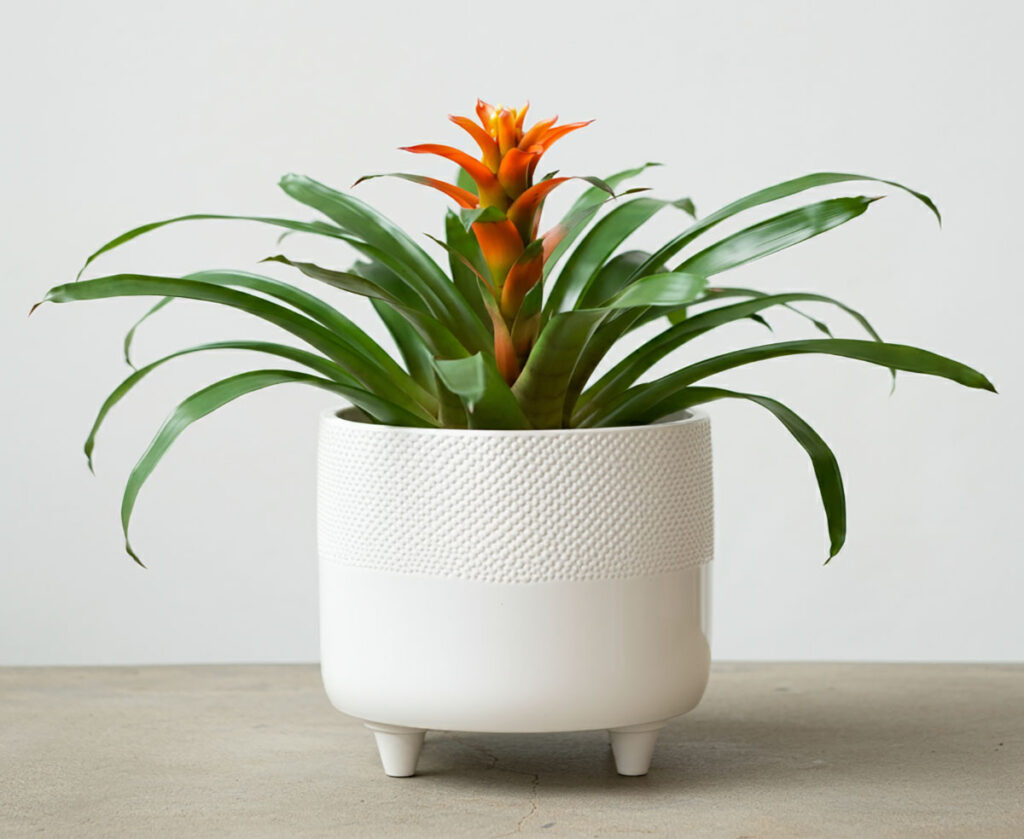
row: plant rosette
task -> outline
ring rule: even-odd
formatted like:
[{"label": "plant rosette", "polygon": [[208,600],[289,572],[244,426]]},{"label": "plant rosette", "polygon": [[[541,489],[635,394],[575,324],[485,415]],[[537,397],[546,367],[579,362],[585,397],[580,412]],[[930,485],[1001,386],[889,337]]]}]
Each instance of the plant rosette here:
[{"label": "plant rosette", "polygon": [[[845,173],[818,172],[766,187],[700,217],[689,198],[660,200],[629,184],[657,163],[600,176],[536,175],[539,162],[557,140],[589,124],[544,119],[526,128],[526,111],[477,102],[476,119],[450,117],[476,141],[479,156],[438,143],[405,147],[411,153],[439,155],[460,167],[456,183],[404,172],[388,175],[437,189],[454,203],[435,242],[445,266],[412,237],[360,199],[298,174],[281,179],[282,190],[323,217],[314,220],[198,213],[142,225],[108,242],[89,257],[75,282],[51,288],[41,303],[132,296],[157,298],[124,339],[128,363],[135,333],[148,317],[180,298],[238,309],[276,326],[293,341],[227,340],[178,350],[135,368],[104,402],[84,445],[90,468],[97,434],[110,412],[143,378],[179,356],[225,350],[260,354],[288,364],[230,375],[189,396],[174,409],[128,477],[120,511],[128,554],[142,564],[126,536],[140,490],[176,438],[195,421],[250,392],[290,382],[334,392],[352,407],[321,417],[318,492],[322,671],[327,692],[336,707],[367,722],[389,776],[413,775],[426,729],[511,732],[609,729],[618,771],[629,776],[647,772],[659,728],[698,703],[708,678],[708,572],[713,544],[710,421],[698,408],[724,398],[748,401],[772,414],[809,455],[825,511],[831,560],[846,538],[845,496],[837,460],[823,439],[791,409],[768,396],[725,389],[707,379],[757,361],[810,353],[849,358],[897,370],[943,377],[966,386],[995,391],[988,378],[964,364],[920,348],[883,341],[862,313],[831,297],[807,291],[768,291],[712,284],[713,277],[828,232],[866,213],[879,196],[831,196],[763,218],[727,235],[715,236],[718,224],[818,188],[869,181],[907,193],[941,219],[931,198],[892,181]],[[231,269],[202,271],[179,277],[132,273],[80,279],[98,257],[139,236],[178,221],[240,219],[281,229],[290,249],[301,234],[327,238],[358,257],[343,271],[280,253],[265,258],[337,293],[368,297],[397,350],[390,353],[327,299],[274,276]],[[746,319],[771,328],[768,317],[781,309],[797,314],[819,333],[816,337],[759,344],[677,365],[655,378],[652,367],[717,327]],[[679,233],[652,252],[625,247],[632,233],[662,211],[690,216]],[[577,182],[585,188],[561,219],[542,231],[544,201],[555,188]],[[839,312],[865,335],[842,338],[806,306]]]}]

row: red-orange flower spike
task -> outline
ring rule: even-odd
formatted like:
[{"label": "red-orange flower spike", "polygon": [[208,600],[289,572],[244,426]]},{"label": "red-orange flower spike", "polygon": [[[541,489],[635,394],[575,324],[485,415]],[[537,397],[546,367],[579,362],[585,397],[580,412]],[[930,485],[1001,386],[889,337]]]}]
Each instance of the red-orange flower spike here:
[{"label": "red-orange flower spike", "polygon": [[523,151],[516,147],[511,147],[503,156],[497,174],[499,182],[509,196],[519,196],[529,188],[529,178],[535,157],[540,153],[539,147],[534,147],[538,150]]},{"label": "red-orange flower spike", "polygon": [[522,253],[525,247],[521,236],[513,223],[507,220],[491,222],[479,222],[473,225],[473,230],[491,274],[494,286],[499,293],[509,269]]},{"label": "red-orange flower spike", "polygon": [[451,121],[469,133],[480,150],[480,160],[452,146],[427,144],[405,147],[408,152],[437,154],[459,165],[476,182],[478,197],[453,185],[427,178],[415,180],[445,192],[464,208],[498,208],[498,219],[490,217],[474,222],[472,229],[491,275],[491,287],[485,292],[494,296],[493,305],[489,306],[492,318],[501,318],[502,324],[495,323],[495,355],[501,375],[511,384],[518,375],[535,338],[519,324],[520,335],[513,351],[509,336],[527,292],[542,280],[545,261],[549,258],[555,243],[566,232],[557,227],[544,236],[542,245],[535,244],[525,253],[536,238],[543,203],[548,194],[569,178],[551,178],[534,185],[533,177],[540,158],[558,139],[590,123],[585,121],[557,126],[557,117],[539,121],[529,128],[524,127],[528,105],[514,109],[477,100],[475,111],[480,125],[465,116],[450,116]]},{"label": "red-orange flower spike", "polygon": [[492,172],[497,173],[501,160],[501,156],[497,144],[487,131],[467,117],[450,115],[449,119],[469,133],[480,148],[482,156],[482,161]]},{"label": "red-orange flower spike", "polygon": [[508,206],[508,199],[493,173],[482,162],[475,159],[465,152],[449,146],[437,144],[421,144],[414,146],[402,147],[402,150],[414,153],[430,153],[446,158],[457,164],[467,172],[477,185],[482,206],[498,206],[501,210]]},{"label": "red-orange flower spike", "polygon": [[569,178],[562,177],[548,179],[531,187],[517,198],[507,211],[507,217],[516,227],[524,241],[531,241],[534,237],[536,226],[535,222],[539,214],[540,204],[551,191]]},{"label": "red-orange flower spike", "polygon": [[525,253],[513,264],[508,272],[501,294],[501,311],[507,320],[513,321],[521,306],[526,294],[542,278],[545,255],[542,248],[537,247],[534,254]]}]

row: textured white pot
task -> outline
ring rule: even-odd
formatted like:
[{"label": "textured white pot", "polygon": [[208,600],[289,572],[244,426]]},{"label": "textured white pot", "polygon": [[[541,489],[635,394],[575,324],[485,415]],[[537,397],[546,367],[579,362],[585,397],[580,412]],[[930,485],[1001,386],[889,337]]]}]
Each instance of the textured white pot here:
[{"label": "textured white pot", "polygon": [[647,772],[658,731],[667,720],[695,707],[708,679],[708,574],[713,548],[710,420],[700,413],[646,427],[522,432],[406,429],[361,423],[354,411],[324,414],[320,431],[318,495],[322,676],[333,706],[364,721],[375,734],[386,774],[411,776],[427,729],[494,732],[538,732],[609,729],[618,772],[632,776]]}]

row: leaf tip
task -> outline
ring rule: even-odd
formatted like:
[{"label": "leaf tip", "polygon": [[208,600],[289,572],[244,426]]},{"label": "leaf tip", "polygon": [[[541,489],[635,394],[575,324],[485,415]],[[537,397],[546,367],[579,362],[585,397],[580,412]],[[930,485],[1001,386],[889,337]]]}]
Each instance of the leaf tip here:
[{"label": "leaf tip", "polygon": [[128,540],[125,540],[125,549],[128,554],[134,561],[137,565],[144,569],[148,568],[141,560],[137,554],[136,554]]},{"label": "leaf tip", "polygon": [[36,310],[40,306],[45,302],[45,300],[42,300],[32,305],[28,313],[29,318]]}]

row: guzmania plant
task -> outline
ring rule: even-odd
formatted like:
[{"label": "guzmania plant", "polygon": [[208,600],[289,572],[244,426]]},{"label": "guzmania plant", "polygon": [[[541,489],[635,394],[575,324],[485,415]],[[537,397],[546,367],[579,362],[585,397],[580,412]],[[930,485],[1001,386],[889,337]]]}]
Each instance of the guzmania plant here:
[{"label": "guzmania plant", "polygon": [[[648,424],[692,407],[726,398],[748,400],[772,412],[810,456],[826,512],[832,558],[842,547],[846,531],[844,489],[835,456],[819,435],[789,408],[767,396],[732,391],[704,383],[714,375],[760,360],[809,353],[846,357],[897,370],[940,376],[973,388],[995,390],[983,375],[963,364],[919,348],[884,342],[861,313],[827,296],[806,292],[768,293],[752,289],[708,285],[711,277],[810,239],[862,215],[878,197],[833,197],[775,215],[704,245],[714,227],[739,214],[820,187],[854,181],[873,181],[908,192],[942,220],[929,197],[891,181],[834,172],[814,173],[758,190],[700,218],[689,199],[663,200],[617,188],[656,164],[650,163],[601,178],[581,177],[587,187],[558,222],[541,233],[541,215],[547,195],[572,179],[553,172],[537,178],[539,161],[556,141],[590,123],[559,124],[552,117],[525,128],[526,107],[515,110],[477,102],[477,119],[450,117],[479,146],[479,158],[448,145],[416,144],[405,151],[442,156],[461,167],[457,184],[406,172],[391,175],[440,190],[460,207],[446,214],[443,239],[433,239],[446,253],[448,274],[413,238],[361,200],[301,175],[287,174],[279,184],[289,196],[325,217],[311,222],[273,217],[197,214],[142,225],[106,243],[89,257],[75,282],[51,288],[42,302],[63,302],[127,296],[159,296],[143,320],[177,298],[217,303],[254,315],[290,333],[306,346],[251,340],[229,340],[182,349],[136,369],[104,401],[84,447],[91,469],[95,436],[111,409],[155,368],[186,354],[216,350],[248,350],[291,361],[303,369],[259,369],[231,376],[194,393],[175,408],[129,476],[120,513],[128,552],[138,561],[126,537],[139,490],[174,440],[193,422],[245,394],[281,383],[302,383],[331,391],[356,405],[370,421],[391,425],[459,429],[569,429]],[[369,298],[399,350],[397,360],[328,301],[273,277],[235,270],[208,270],[177,277],[124,273],[81,281],[82,273],[97,257],[145,233],[178,221],[236,218],[332,239],[351,247],[361,257],[345,272],[275,254],[268,258],[336,289]],[[781,306],[803,314],[826,337],[769,343],[700,359],[646,382],[650,368],[678,348],[720,326],[747,318],[765,325],[764,311]],[[668,206],[690,214],[693,222],[654,252],[621,249],[629,236]],[[867,341],[833,337],[827,325],[794,307],[799,303],[827,304],[847,313],[868,335]],[[622,338],[651,321],[664,326],[597,377],[594,372]],[[125,338],[125,356],[129,359],[137,322]]]}]

